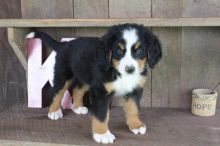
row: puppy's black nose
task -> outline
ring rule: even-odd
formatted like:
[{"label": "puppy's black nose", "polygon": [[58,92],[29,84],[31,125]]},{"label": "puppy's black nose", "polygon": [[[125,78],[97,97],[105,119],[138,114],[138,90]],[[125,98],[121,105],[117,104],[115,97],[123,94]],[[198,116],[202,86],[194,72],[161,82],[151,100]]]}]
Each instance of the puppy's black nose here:
[{"label": "puppy's black nose", "polygon": [[125,69],[126,72],[130,74],[134,72],[135,69],[134,66],[126,66]]}]

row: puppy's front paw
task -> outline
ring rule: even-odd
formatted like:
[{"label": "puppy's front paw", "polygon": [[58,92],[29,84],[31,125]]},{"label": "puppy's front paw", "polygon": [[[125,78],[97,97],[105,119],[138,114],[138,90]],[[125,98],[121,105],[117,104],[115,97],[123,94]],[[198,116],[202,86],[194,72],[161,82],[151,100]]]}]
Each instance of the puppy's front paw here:
[{"label": "puppy's front paw", "polygon": [[52,120],[57,120],[62,118],[63,116],[62,110],[60,109],[59,109],[55,112],[48,113],[48,118]]},{"label": "puppy's front paw", "polygon": [[146,133],[147,128],[146,125],[142,125],[142,126],[138,128],[132,129],[129,128],[135,135],[140,134],[142,135]]},{"label": "puppy's front paw", "polygon": [[93,139],[98,143],[101,143],[106,144],[113,143],[116,138],[115,137],[109,130],[105,133],[103,134],[94,133],[93,135]]},{"label": "puppy's front paw", "polygon": [[88,112],[88,108],[83,106],[77,107],[75,107],[74,104],[72,110],[77,114],[87,114]]}]

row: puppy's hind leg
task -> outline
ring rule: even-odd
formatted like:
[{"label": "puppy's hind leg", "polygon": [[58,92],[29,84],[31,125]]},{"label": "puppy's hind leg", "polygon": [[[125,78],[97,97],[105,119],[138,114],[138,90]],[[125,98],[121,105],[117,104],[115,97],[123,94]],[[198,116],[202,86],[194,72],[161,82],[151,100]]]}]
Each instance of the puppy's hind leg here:
[{"label": "puppy's hind leg", "polygon": [[61,101],[65,91],[68,90],[72,82],[72,79],[64,78],[62,76],[56,75],[56,72],[55,75],[54,82],[53,93],[54,95],[52,104],[51,104],[49,109],[48,118],[50,118],[52,120],[57,120],[63,117],[62,111],[61,108]]},{"label": "puppy's hind leg", "polygon": [[72,110],[77,114],[87,114],[88,112],[88,108],[83,105],[83,97],[86,91],[88,91],[89,87],[88,85],[84,85],[80,86],[76,86],[73,90],[73,100],[74,102]]}]

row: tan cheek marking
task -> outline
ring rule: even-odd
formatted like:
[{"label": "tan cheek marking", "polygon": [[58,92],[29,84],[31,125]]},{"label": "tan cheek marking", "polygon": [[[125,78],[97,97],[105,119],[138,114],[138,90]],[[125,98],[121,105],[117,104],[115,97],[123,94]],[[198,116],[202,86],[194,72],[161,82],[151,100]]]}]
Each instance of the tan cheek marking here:
[{"label": "tan cheek marking", "polygon": [[[143,71],[146,63],[147,63],[147,59],[145,58],[146,59],[141,59],[143,60],[139,59],[137,60],[138,64],[140,70]],[[146,77],[143,77],[138,84],[139,84],[139,86],[143,88],[145,84],[146,80]]]},{"label": "tan cheek marking", "polygon": [[[114,91],[114,88],[112,82],[108,82],[104,84],[105,88],[108,93],[110,93]],[[112,64],[114,68],[118,69],[119,67],[120,61],[116,59],[112,59]]]},{"label": "tan cheek marking", "polygon": [[57,93],[53,99],[52,105],[51,103],[49,110],[49,113],[54,112],[56,112],[60,107],[61,101],[65,91],[69,89],[70,85],[72,84],[72,80],[69,80],[68,82],[67,80],[63,88]]},{"label": "tan cheek marking", "polygon": [[119,67],[120,61],[116,59],[112,59],[112,63],[113,67],[115,67],[117,70]]},{"label": "tan cheek marking", "polygon": [[145,84],[146,80],[146,77],[143,77],[138,84],[140,88],[141,86],[143,88]]},{"label": "tan cheek marking", "polygon": [[104,86],[107,92],[110,93],[114,91],[114,88],[112,83],[110,82],[108,82],[104,84]]},{"label": "tan cheek marking", "polygon": [[147,59],[145,58],[143,59],[137,59],[139,69],[142,71],[144,69],[146,62],[147,64]]},{"label": "tan cheek marking", "polygon": [[92,118],[92,132],[95,133],[103,134],[107,132],[108,128],[109,115],[109,111],[108,110],[106,117],[106,119],[102,122],[98,120],[94,115]]},{"label": "tan cheek marking", "polygon": [[77,87],[73,89],[73,96],[75,108],[80,107],[78,106],[83,106],[83,95],[84,95],[87,90],[88,92],[89,86],[87,85],[82,86],[84,87],[79,88]]},{"label": "tan cheek marking", "polygon": [[124,110],[126,115],[127,123],[130,129],[136,129],[142,127],[140,126],[144,126],[144,125],[139,118],[139,113],[138,108],[134,100],[135,99],[129,98],[126,102],[125,100],[124,106]]}]

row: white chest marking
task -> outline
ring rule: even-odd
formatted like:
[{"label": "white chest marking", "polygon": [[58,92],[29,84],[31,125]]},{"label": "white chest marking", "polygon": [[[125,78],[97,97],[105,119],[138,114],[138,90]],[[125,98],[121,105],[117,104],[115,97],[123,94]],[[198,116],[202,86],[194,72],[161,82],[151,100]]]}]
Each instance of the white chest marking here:
[{"label": "white chest marking", "polygon": [[117,78],[116,81],[113,82],[113,86],[115,90],[115,95],[117,96],[121,96],[125,95],[130,92],[132,92],[139,84],[141,79],[142,81],[143,77],[139,74],[134,74],[132,75],[122,75],[122,76]]}]

